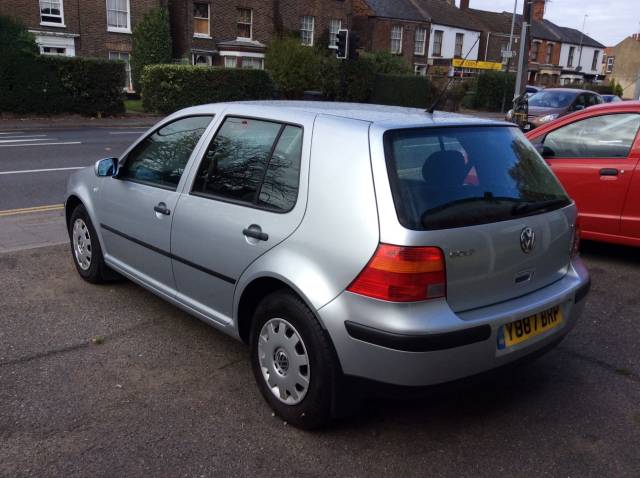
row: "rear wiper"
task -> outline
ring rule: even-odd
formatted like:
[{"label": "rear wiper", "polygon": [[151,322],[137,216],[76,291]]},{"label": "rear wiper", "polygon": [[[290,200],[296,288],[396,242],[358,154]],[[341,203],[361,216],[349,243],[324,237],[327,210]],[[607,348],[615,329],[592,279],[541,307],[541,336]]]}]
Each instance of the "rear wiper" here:
[{"label": "rear wiper", "polygon": [[524,214],[536,211],[545,210],[558,206],[567,205],[569,204],[569,200],[565,198],[558,198],[556,199],[543,201],[533,202],[521,202],[513,206],[511,211],[512,215],[517,215]]}]

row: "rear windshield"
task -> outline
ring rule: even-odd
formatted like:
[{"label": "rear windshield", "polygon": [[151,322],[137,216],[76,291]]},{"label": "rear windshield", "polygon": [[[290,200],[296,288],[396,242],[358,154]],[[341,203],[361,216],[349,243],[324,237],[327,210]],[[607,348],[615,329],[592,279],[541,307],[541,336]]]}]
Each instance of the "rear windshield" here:
[{"label": "rear windshield", "polygon": [[512,219],[555,209],[568,205],[570,201],[560,184],[533,147],[516,127],[484,126],[472,127],[418,128],[387,131],[384,136],[387,167],[396,209],[400,223],[407,228],[415,230],[428,230],[468,226]]}]

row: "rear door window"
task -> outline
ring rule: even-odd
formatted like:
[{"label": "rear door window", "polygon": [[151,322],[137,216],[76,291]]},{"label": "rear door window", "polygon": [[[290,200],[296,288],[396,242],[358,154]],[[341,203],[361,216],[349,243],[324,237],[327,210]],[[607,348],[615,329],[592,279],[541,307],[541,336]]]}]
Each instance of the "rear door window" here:
[{"label": "rear door window", "polygon": [[303,133],[301,127],[271,121],[237,117],[227,117],[208,148],[198,170],[192,190],[192,194],[251,205],[279,212],[286,212],[293,208],[297,198]]},{"label": "rear door window", "polygon": [[626,158],[630,150],[640,126],[640,114],[632,113],[613,114],[596,116],[575,122],[559,128],[547,134],[543,142],[545,149],[545,157],[552,158]]},{"label": "rear door window", "polygon": [[462,127],[418,128],[386,131],[384,138],[388,172],[396,209],[400,223],[409,229],[424,230],[451,228],[501,221],[554,209],[570,204],[570,200],[550,170],[531,145],[517,128],[492,126],[488,127]]}]

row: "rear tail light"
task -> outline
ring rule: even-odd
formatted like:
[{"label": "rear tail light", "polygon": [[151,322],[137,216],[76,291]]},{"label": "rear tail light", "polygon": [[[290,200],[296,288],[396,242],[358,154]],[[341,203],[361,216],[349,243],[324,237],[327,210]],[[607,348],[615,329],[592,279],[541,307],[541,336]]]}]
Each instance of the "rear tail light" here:
[{"label": "rear tail light", "polygon": [[442,250],[436,247],[408,247],[385,244],[380,244],[369,263],[347,289],[351,292],[378,299],[395,302],[410,302],[446,297],[446,281],[444,257]]}]

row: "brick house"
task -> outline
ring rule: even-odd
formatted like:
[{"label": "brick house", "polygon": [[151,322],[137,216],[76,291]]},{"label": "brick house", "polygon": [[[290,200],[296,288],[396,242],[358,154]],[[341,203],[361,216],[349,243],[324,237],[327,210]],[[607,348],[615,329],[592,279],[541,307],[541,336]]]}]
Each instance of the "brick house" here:
[{"label": "brick house", "polygon": [[[0,14],[19,18],[35,36],[37,43],[42,54],[73,56],[85,56],[125,60],[129,66],[129,58],[132,43],[131,38],[132,27],[153,7],[166,6],[167,0],[0,0]],[[127,82],[125,86],[128,90],[132,90],[130,66],[127,67]]]},{"label": "brick house", "polygon": [[249,68],[263,68],[266,48],[270,39],[277,33],[290,32],[300,35],[302,43],[311,46],[323,41],[327,42],[327,48],[331,47],[329,33],[335,34],[339,28],[346,28],[350,26],[351,0],[239,0],[233,3],[226,0],[173,0],[169,5],[174,46],[174,56],[194,64]]},{"label": "brick house", "polygon": [[428,47],[430,39],[430,24],[428,16],[422,11],[410,0],[353,0],[353,30],[357,32],[361,39],[361,47],[367,51],[388,51],[405,59],[419,73],[426,72],[426,66],[428,62]]}]

